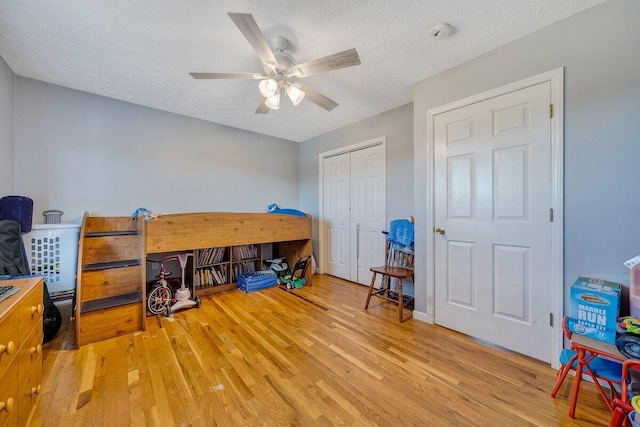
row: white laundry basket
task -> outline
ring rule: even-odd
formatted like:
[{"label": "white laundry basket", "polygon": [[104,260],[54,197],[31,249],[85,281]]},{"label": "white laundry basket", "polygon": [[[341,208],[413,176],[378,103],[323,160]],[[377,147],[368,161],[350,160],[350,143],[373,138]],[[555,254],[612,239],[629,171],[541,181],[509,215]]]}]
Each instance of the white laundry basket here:
[{"label": "white laundry basket", "polygon": [[31,232],[23,236],[27,256],[32,274],[42,274],[52,298],[63,293],[75,290],[76,284],[75,278],[77,265],[77,260],[80,224],[62,223],[60,224],[33,224]]}]

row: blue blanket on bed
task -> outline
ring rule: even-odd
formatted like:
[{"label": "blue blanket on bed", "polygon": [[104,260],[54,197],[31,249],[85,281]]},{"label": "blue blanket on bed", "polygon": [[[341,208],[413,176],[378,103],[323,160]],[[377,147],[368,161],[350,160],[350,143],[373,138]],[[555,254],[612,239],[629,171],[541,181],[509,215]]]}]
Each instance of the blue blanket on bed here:
[{"label": "blue blanket on bed", "polygon": [[298,210],[292,209],[283,209],[279,207],[275,204],[271,204],[268,208],[268,213],[284,214],[298,216],[302,217],[306,217],[305,213]]}]

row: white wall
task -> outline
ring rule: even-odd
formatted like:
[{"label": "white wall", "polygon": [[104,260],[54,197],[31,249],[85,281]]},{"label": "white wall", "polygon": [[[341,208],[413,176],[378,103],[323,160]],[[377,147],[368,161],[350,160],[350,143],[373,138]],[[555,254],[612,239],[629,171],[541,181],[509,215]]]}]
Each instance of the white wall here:
[{"label": "white wall", "polygon": [[[387,221],[398,218],[404,218],[414,213],[413,194],[413,104],[410,103],[342,128],[300,143],[300,209],[313,216],[313,243],[316,260],[318,256],[319,174],[319,154],[322,153],[382,136],[386,136],[387,159],[386,210]],[[340,112],[336,109],[332,114]]]},{"label": "white wall", "polygon": [[42,210],[59,209],[64,211],[63,221],[79,220],[85,211],[100,215],[130,215],[137,207],[145,207],[157,213],[220,211],[266,212],[267,206],[274,202],[283,207],[298,208],[298,144],[293,142],[165,112],[16,76],[15,92],[16,193],[34,199],[34,223],[43,222]]},{"label": "white wall", "polygon": [[0,56],[0,197],[14,194],[15,187],[14,164],[14,73]]},{"label": "white wall", "polygon": [[415,154],[414,167],[415,174],[416,234],[416,309],[427,313],[427,274],[424,261],[427,255],[426,227],[420,219],[426,216],[426,178],[423,166],[426,161],[426,110],[565,65],[565,291],[579,275],[628,283],[628,272],[621,262],[640,253],[640,195],[638,188],[640,177],[640,42],[640,0],[610,0],[417,84],[414,91]]}]

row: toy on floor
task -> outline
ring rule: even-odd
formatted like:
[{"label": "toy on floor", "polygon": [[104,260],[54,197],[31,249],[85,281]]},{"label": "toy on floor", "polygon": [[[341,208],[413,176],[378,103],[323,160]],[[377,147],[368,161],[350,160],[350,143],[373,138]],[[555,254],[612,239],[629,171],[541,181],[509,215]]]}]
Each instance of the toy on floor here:
[{"label": "toy on floor", "polygon": [[282,284],[282,278],[286,276],[292,274],[288,266],[283,257],[280,258],[277,258],[263,261],[264,265],[275,273],[277,277],[277,284]]},{"label": "toy on floor", "polygon": [[[168,257],[162,262],[160,262],[160,270],[159,279],[153,287],[148,296],[147,301],[147,308],[153,315],[162,314],[168,316],[175,311],[186,308],[193,307],[199,308],[201,303],[200,298],[196,297],[192,300],[190,291],[185,284],[185,268],[187,264],[188,256],[192,256],[192,254],[183,253]],[[171,288],[168,283],[167,278],[171,273],[165,271],[164,262],[178,260],[181,266],[182,274],[180,288],[176,290],[174,296]]]},{"label": "toy on floor", "polygon": [[306,281],[305,277],[311,255],[304,255],[297,260],[291,273],[281,278],[282,282],[286,285],[287,289],[297,288],[296,289],[301,288],[306,285]]},{"label": "toy on floor", "polygon": [[[185,268],[187,264],[188,257],[194,255],[187,253],[177,254],[176,257],[180,263],[182,274],[180,288],[175,293],[172,305],[167,306],[166,311],[167,316],[178,310],[191,307],[199,308],[201,303],[200,298],[196,296],[192,301],[191,296],[191,292],[185,285]],[[174,257],[169,259],[175,259]]]},{"label": "toy on floor", "polygon": [[153,286],[152,290],[148,293],[147,302],[147,307],[150,313],[154,315],[165,313],[172,299],[172,291],[167,282],[166,277],[172,273],[166,271],[164,265],[161,261],[160,264],[160,272],[158,278],[159,280],[152,285]]}]

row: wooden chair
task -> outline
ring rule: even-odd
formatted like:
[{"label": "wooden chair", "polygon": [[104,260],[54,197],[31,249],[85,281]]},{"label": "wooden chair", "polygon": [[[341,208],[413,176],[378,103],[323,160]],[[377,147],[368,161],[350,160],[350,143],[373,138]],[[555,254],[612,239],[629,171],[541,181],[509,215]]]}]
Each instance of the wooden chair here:
[{"label": "wooden chair", "polygon": [[[372,276],[365,306],[367,310],[372,296],[376,296],[398,304],[399,318],[400,323],[410,318],[404,319],[403,314],[403,308],[414,302],[414,297],[403,294],[403,281],[413,276],[414,254],[412,248],[397,245],[387,239],[385,251],[385,265],[378,267],[371,267]],[[382,276],[380,288],[375,288],[375,282],[378,274]],[[392,279],[397,279],[397,289],[391,289]],[[388,231],[383,233],[388,235]]]}]

